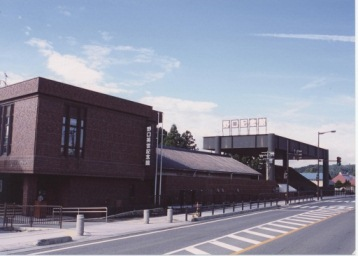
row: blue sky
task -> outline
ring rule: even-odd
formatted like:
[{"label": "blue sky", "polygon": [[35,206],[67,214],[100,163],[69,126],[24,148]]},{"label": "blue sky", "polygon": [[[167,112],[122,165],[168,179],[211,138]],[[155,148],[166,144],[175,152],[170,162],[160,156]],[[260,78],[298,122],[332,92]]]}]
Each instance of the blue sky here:
[{"label": "blue sky", "polygon": [[343,164],[355,163],[355,78],[354,61],[355,9],[353,0],[162,0],[23,1],[16,0],[3,0],[0,9],[0,22],[2,39],[0,43],[0,79],[4,80],[4,71],[7,75],[8,84],[40,76],[150,105],[164,113],[164,128],[168,130],[173,123],[177,125],[180,132],[191,131],[201,150],[202,136],[222,135],[222,120],[267,117],[267,132],[276,134],[316,145],[318,131],[338,130],[336,134],[326,134],[320,137],[321,146],[329,149],[331,160],[341,155]]}]

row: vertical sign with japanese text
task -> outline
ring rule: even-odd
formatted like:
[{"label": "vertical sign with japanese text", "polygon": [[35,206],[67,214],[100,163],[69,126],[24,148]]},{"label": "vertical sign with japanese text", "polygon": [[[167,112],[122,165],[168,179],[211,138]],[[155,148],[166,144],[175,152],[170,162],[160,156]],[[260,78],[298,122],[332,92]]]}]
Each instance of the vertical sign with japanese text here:
[{"label": "vertical sign with japanese text", "polygon": [[151,126],[147,126],[146,131],[146,147],[145,162],[145,166],[150,166],[151,162],[151,148],[152,142],[151,144],[152,132],[152,128]]}]

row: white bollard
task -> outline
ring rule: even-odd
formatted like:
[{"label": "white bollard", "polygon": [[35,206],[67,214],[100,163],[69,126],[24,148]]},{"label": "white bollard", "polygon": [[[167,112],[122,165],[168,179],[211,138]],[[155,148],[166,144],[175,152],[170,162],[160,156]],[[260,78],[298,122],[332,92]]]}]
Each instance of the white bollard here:
[{"label": "white bollard", "polygon": [[77,235],[83,236],[84,232],[84,215],[82,214],[78,214],[77,217],[76,223],[76,227]]},{"label": "white bollard", "polygon": [[172,208],[168,208],[167,210],[167,214],[168,222],[171,223],[173,222],[173,209]]},{"label": "white bollard", "polygon": [[143,210],[144,222],[145,224],[149,224],[149,217],[150,213],[149,215],[149,210]]}]

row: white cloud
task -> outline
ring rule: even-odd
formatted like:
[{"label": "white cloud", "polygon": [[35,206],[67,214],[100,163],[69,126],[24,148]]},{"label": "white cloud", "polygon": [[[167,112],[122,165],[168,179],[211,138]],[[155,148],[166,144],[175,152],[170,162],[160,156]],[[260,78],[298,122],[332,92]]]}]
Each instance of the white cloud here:
[{"label": "white cloud", "polygon": [[[213,102],[184,100],[176,98],[147,96],[139,100],[140,102],[154,107],[155,110],[163,111],[164,115],[164,129],[169,131],[172,124],[176,124],[180,133],[182,133],[188,130],[192,133],[199,149],[203,151],[203,137],[208,136],[218,136],[222,135],[222,120],[231,120],[239,118],[237,117],[219,116],[215,111],[218,105]],[[267,133],[275,133],[276,135],[285,137],[315,146],[317,146],[318,135],[318,131],[323,132],[325,131],[336,130],[337,132],[333,134],[320,135],[320,147],[329,149],[330,159],[333,160],[338,156],[342,157],[343,164],[355,163],[355,128],[354,121],[345,123],[343,122],[331,123],[318,127],[316,125],[305,122],[289,122],[287,118],[282,119],[282,115],[274,118],[268,118],[267,123]],[[290,166],[295,167],[318,163],[317,160],[313,159],[308,161],[290,161]],[[293,105],[291,108],[294,116],[301,112],[300,107]],[[259,128],[261,134],[266,132],[264,128]],[[304,120],[303,115],[300,120]]]},{"label": "white cloud", "polygon": [[203,144],[203,136],[221,135],[220,134],[216,124],[220,124],[220,117],[213,113],[217,106],[217,103],[202,101],[193,101],[167,97],[163,96],[157,97],[148,96],[139,100],[141,103],[153,106],[153,109],[164,112],[164,128],[169,132],[171,125],[176,124],[180,133],[184,133],[187,129],[192,133],[198,148],[202,150]]},{"label": "white cloud", "polygon": [[62,55],[57,52],[52,52],[48,57],[47,67],[56,74],[62,77],[66,78],[67,81],[76,84],[81,84],[88,85],[97,84],[101,82],[103,74],[99,71],[96,70],[89,67],[84,60],[75,56],[69,55]]},{"label": "white cloud", "polygon": [[[145,48],[137,48],[130,46],[104,46],[96,44],[82,46],[82,55],[77,55],[63,54],[55,50],[51,42],[43,39],[33,38],[26,43],[37,48],[42,55],[47,58],[47,68],[65,82],[100,92],[116,94],[121,93],[131,93],[132,89],[123,89],[123,86],[129,87],[138,86],[142,86],[160,80],[168,73],[180,66],[180,62],[174,58],[158,55],[153,50]],[[112,72],[106,72],[111,69],[115,76],[111,79],[117,82],[112,81],[108,82],[104,74],[109,74]]]},{"label": "white cloud", "polygon": [[212,102],[200,101],[193,101],[163,96],[156,97],[148,96],[141,99],[141,102],[145,103],[149,103],[153,106],[158,107],[158,110],[165,111],[170,111],[177,112],[175,111],[190,113],[209,113],[213,111],[217,106],[217,104]]},{"label": "white cloud", "polygon": [[302,89],[308,89],[322,87],[327,84],[327,79],[325,78],[320,78],[316,79],[308,83],[301,88]]},{"label": "white cloud", "polygon": [[86,45],[84,46],[83,47],[84,53],[87,57],[89,61],[92,68],[102,68],[109,64],[110,64],[110,58],[108,57],[112,51],[111,48],[102,46],[94,45]]},{"label": "white cloud", "polygon": [[[336,133],[328,133],[320,136],[320,147],[329,150],[329,160],[335,160],[337,156],[342,157],[342,164],[355,164],[355,128],[354,121],[343,123],[344,122],[331,123],[318,127],[306,123],[298,124],[300,123],[281,122],[281,120],[269,120],[268,122],[269,132],[281,136],[306,143],[314,146],[318,146],[318,132],[322,132],[336,130]],[[317,160],[313,159],[308,161],[290,161],[290,165],[295,166],[304,166],[308,164],[316,164]],[[334,162],[329,163],[334,165]]]},{"label": "white cloud", "polygon": [[341,42],[347,42],[354,43],[355,41],[355,37],[353,36],[330,35],[307,34],[279,34],[275,33],[273,34],[267,33],[269,34],[256,34],[256,36],[272,37],[281,38],[301,39],[314,40],[334,41]]}]

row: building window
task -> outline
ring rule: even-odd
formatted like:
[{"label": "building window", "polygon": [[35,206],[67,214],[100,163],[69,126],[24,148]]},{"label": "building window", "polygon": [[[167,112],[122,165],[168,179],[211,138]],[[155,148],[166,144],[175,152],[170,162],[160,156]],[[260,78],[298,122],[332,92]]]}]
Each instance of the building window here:
[{"label": "building window", "polygon": [[14,105],[12,104],[10,105],[6,105],[0,106],[0,155],[9,155],[11,151],[12,132],[13,120],[13,113]]},{"label": "building window", "polygon": [[84,154],[85,125],[86,109],[79,107],[70,106],[66,106],[64,115],[62,121],[62,130],[61,147],[61,151],[62,155],[67,156],[79,157],[83,158]]}]

